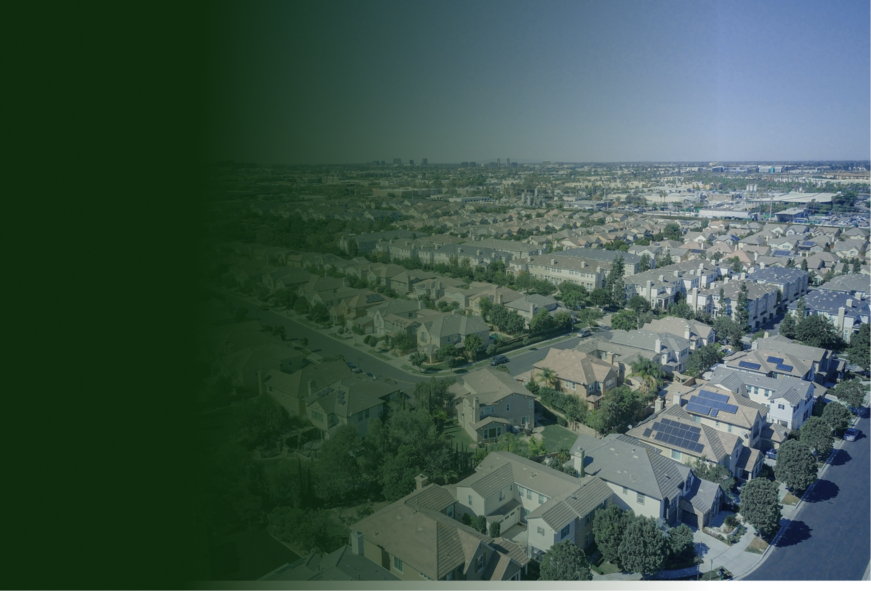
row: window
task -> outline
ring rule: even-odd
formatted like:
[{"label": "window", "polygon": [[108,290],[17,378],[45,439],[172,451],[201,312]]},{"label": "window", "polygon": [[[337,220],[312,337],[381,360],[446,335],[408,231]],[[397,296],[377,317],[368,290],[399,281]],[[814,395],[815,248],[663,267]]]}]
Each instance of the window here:
[{"label": "window", "polygon": [[528,402],[528,406],[530,409],[534,408],[534,399],[530,399]]},{"label": "window", "polygon": [[537,527],[537,531],[538,535],[543,536],[544,536],[544,529],[541,527]]},{"label": "window", "polygon": [[509,484],[509,491],[513,491],[513,484]]},{"label": "window", "polygon": [[451,572],[447,574],[445,578],[446,581],[452,581],[453,579],[453,573]]},{"label": "window", "polygon": [[506,406],[506,412],[509,412],[510,410],[510,403],[507,403]]},{"label": "window", "polygon": [[403,561],[397,557],[395,555],[393,558],[393,568],[399,572],[403,572]]},{"label": "window", "polygon": [[470,494],[468,497],[468,506],[471,507],[473,503],[472,502],[472,497]]},{"label": "window", "polygon": [[519,486],[518,487],[518,492],[521,498],[522,498],[524,494],[524,490],[523,487]]},{"label": "window", "polygon": [[729,433],[731,433],[733,429],[733,428],[731,424],[727,424],[727,429]]},{"label": "window", "polygon": [[569,533],[570,527],[571,526],[567,525],[561,530],[561,539],[566,537]]},{"label": "window", "polygon": [[590,524],[593,520],[594,516],[593,512],[589,513],[585,516],[584,521],[585,524]]},{"label": "window", "polygon": [[785,405],[783,404],[778,404],[778,409],[783,410],[785,409]]},{"label": "window", "polygon": [[505,500],[504,499],[505,495],[504,490],[500,490],[499,493],[499,501]]},{"label": "window", "polygon": [[680,461],[682,456],[681,452],[676,450],[672,450],[671,453],[671,458]]},{"label": "window", "polygon": [[526,489],[527,500],[528,499],[532,500],[532,493],[531,489]]},{"label": "window", "polygon": [[539,504],[544,504],[542,503],[546,502],[546,498],[544,495],[540,494],[538,496],[538,500]]},{"label": "window", "polygon": [[364,418],[368,419],[370,416],[370,410],[368,409],[367,408],[364,412]]},{"label": "window", "polygon": [[628,494],[629,490],[627,486],[626,488],[624,485],[623,490],[623,495]]},{"label": "window", "polygon": [[478,572],[482,570],[484,565],[484,558],[483,554],[478,556],[476,567],[476,572]]},{"label": "window", "polygon": [[454,507],[453,505],[449,505],[447,508],[447,515],[450,517],[454,517]]},{"label": "window", "polygon": [[644,501],[645,497],[641,493],[637,493],[637,504],[644,505]]},{"label": "window", "polygon": [[695,422],[701,423],[702,417],[697,415],[693,415],[691,419]]}]

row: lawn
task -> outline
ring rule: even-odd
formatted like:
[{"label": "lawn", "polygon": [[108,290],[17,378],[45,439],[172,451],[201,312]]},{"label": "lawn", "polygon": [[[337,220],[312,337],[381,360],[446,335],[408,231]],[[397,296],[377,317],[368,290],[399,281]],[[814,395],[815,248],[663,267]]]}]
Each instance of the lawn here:
[{"label": "lawn", "polygon": [[461,447],[464,446],[468,449],[471,444],[475,443],[465,430],[456,422],[453,422],[445,426],[443,433],[448,439],[452,447],[455,443],[459,443]]},{"label": "lawn", "polygon": [[549,425],[544,428],[542,433],[546,447],[549,452],[553,452],[557,451],[562,447],[570,448],[575,442],[577,438],[577,434],[564,427],[557,425]]},{"label": "lawn", "polygon": [[783,498],[781,502],[787,505],[797,505],[799,501],[799,498],[788,492]]},{"label": "lawn", "polygon": [[747,552],[758,554],[763,554],[769,546],[769,544],[757,536],[751,542],[745,550]]}]

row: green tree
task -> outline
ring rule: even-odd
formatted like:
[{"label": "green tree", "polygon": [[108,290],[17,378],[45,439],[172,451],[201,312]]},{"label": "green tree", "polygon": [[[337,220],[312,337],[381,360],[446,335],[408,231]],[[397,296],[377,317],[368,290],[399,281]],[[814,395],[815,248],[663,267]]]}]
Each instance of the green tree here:
[{"label": "green tree", "polygon": [[618,505],[611,505],[606,508],[598,508],[594,514],[593,531],[596,544],[605,561],[619,565],[619,548],[628,525],[634,518],[632,512],[623,510]]},{"label": "green tree", "polygon": [[843,345],[843,341],[837,331],[832,322],[828,317],[814,314],[806,317],[798,323],[795,332],[795,339],[808,346],[829,349],[838,349]]},{"label": "green tree", "polygon": [[546,581],[588,581],[593,580],[589,561],[584,551],[569,540],[565,540],[552,546],[543,556],[540,568],[540,579]]},{"label": "green tree", "polygon": [[809,447],[799,440],[789,439],[780,446],[775,467],[775,478],[798,491],[805,491],[817,478],[817,465]]},{"label": "green tree", "polygon": [[733,313],[734,319],[742,331],[747,331],[749,327],[748,291],[747,283],[745,281],[741,283],[737,300],[737,307]]},{"label": "green tree", "polygon": [[484,344],[482,338],[477,334],[472,333],[466,336],[463,342],[464,344],[464,351],[470,362],[476,360],[480,349],[482,349]]},{"label": "green tree", "polygon": [[640,397],[628,387],[624,385],[607,392],[604,396],[599,408],[587,414],[587,425],[602,434],[617,432],[625,432],[627,426],[644,406]]},{"label": "green tree", "polygon": [[658,265],[658,268],[661,268],[666,267],[673,264],[673,260],[670,254],[670,251],[666,251],[666,253],[662,259],[661,264],[662,265]]},{"label": "green tree", "polygon": [[867,394],[867,389],[859,378],[841,382],[833,388],[829,390],[829,394],[836,397],[838,401],[850,408],[858,408],[864,405]]},{"label": "green tree", "polygon": [[234,315],[236,322],[242,322],[246,321],[248,314],[248,310],[245,306],[240,306],[234,310]]},{"label": "green tree", "polygon": [[534,333],[550,330],[554,324],[553,320],[547,308],[540,308],[530,322],[530,331]]},{"label": "green tree", "polygon": [[330,438],[323,442],[315,469],[318,485],[317,494],[319,498],[330,504],[338,503],[347,498],[360,485],[362,473],[357,457],[362,447],[362,441],[356,427],[350,423],[338,427],[332,432]]},{"label": "green tree", "polygon": [[636,361],[631,362],[630,365],[632,372],[629,376],[636,376],[640,378],[642,382],[641,390],[646,395],[658,393],[660,387],[662,386],[665,373],[658,362],[654,360],[639,357]]},{"label": "green tree", "polygon": [[488,535],[492,538],[496,538],[500,537],[501,533],[501,523],[497,521],[493,521],[490,525]]},{"label": "green tree", "polygon": [[632,310],[639,314],[647,313],[651,308],[650,302],[643,297],[638,295],[634,295],[628,300],[627,308]]},{"label": "green tree", "polygon": [[439,361],[447,363],[449,367],[453,367],[457,356],[457,353],[455,345],[451,343],[444,343],[438,350],[436,354]]},{"label": "green tree", "polygon": [[477,515],[475,522],[475,526],[478,531],[486,535],[487,533],[487,523],[486,516],[482,515]]},{"label": "green tree", "polygon": [[537,439],[534,435],[529,438],[529,450],[531,455],[535,456],[542,455],[547,453],[547,448],[544,442],[543,436]]},{"label": "green tree", "polygon": [[803,258],[801,262],[800,269],[803,271],[807,272],[808,270],[808,266],[807,259],[805,258]]},{"label": "green tree", "polygon": [[239,415],[241,430],[242,441],[250,448],[275,440],[278,435],[290,425],[290,415],[286,409],[270,395],[264,394],[244,406]]},{"label": "green tree", "polygon": [[310,309],[310,305],[306,299],[300,296],[296,301],[293,306],[293,310],[298,314],[303,315],[308,313]]},{"label": "green tree", "polygon": [[722,361],[724,356],[718,344],[714,343],[709,344],[698,348],[690,353],[686,366],[686,371],[688,375],[695,377],[700,376],[712,366]]},{"label": "green tree", "polygon": [[868,371],[871,367],[871,324],[863,323],[857,332],[853,334],[848,348],[846,354],[850,362],[859,366]]},{"label": "green tree", "polygon": [[611,302],[611,295],[609,291],[603,288],[597,288],[593,290],[590,296],[590,300],[592,304],[596,306],[603,307],[608,306]]},{"label": "green tree", "polygon": [[832,402],[825,405],[821,418],[835,434],[840,435],[847,429],[852,418],[852,414],[848,408],[842,404],[836,402]]},{"label": "green tree", "polygon": [[780,334],[783,336],[791,339],[795,337],[796,325],[795,316],[788,310],[787,310],[781,323],[779,329]]},{"label": "green tree", "polygon": [[625,531],[619,550],[620,563],[623,568],[631,572],[646,574],[658,572],[664,564],[669,552],[668,544],[662,531],[654,518],[637,516],[629,523]]},{"label": "green tree", "polygon": [[558,378],[555,372],[551,368],[547,367],[542,367],[540,372],[539,377],[544,384],[546,384],[552,388],[555,388],[558,382]]},{"label": "green tree", "polygon": [[411,354],[410,362],[413,364],[411,365],[418,367],[419,371],[422,371],[422,364],[426,362],[427,356],[421,352],[417,351]]},{"label": "green tree", "polygon": [[348,255],[352,258],[356,257],[358,253],[358,245],[354,239],[350,239],[347,243],[347,251]]},{"label": "green tree", "polygon": [[745,485],[740,494],[740,511],[742,516],[759,531],[766,535],[771,535],[778,529],[781,517],[781,510],[779,502],[777,486],[770,480],[763,478],[754,478]]},{"label": "green tree", "polygon": [[607,275],[605,285],[605,289],[609,292],[611,305],[619,309],[625,306],[626,300],[624,278],[624,260],[621,254],[612,261],[611,268]]},{"label": "green tree", "polygon": [[571,313],[564,311],[560,311],[553,315],[553,322],[555,326],[560,328],[567,329],[571,326],[572,320]]},{"label": "green tree", "polygon": [[674,528],[670,529],[667,540],[671,556],[676,558],[686,556],[694,551],[694,533],[686,524],[681,524]]},{"label": "green tree", "polygon": [[833,446],[833,439],[830,427],[826,421],[819,417],[812,416],[800,427],[800,441],[806,445],[812,450],[816,450],[821,458],[827,457],[831,453]]},{"label": "green tree", "polygon": [[650,259],[649,255],[645,253],[641,257],[639,262],[638,271],[640,273],[651,269],[650,263]]},{"label": "green tree", "polygon": [[611,326],[615,329],[628,331],[638,329],[638,315],[631,310],[621,310],[621,311],[613,315],[611,319]]},{"label": "green tree", "polygon": [[800,297],[797,302],[796,307],[796,320],[797,324],[801,322],[806,316],[806,309],[804,297]]}]

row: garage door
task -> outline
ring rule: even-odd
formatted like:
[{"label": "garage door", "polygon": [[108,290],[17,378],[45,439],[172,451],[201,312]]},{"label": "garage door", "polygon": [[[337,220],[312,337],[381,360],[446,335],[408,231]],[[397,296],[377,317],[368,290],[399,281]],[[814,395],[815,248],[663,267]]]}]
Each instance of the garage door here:
[{"label": "garage door", "polygon": [[699,528],[699,523],[698,514],[692,511],[683,510],[681,517],[682,522],[693,528]]}]

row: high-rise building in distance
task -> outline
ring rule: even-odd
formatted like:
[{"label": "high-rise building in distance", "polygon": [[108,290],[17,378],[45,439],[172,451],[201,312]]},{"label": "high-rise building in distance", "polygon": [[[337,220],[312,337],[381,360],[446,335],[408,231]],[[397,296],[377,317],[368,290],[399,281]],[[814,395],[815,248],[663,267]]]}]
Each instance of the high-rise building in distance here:
[{"label": "high-rise building in distance", "polygon": [[428,160],[427,158],[423,158],[421,161],[422,166],[423,165],[427,165],[428,164]]}]

